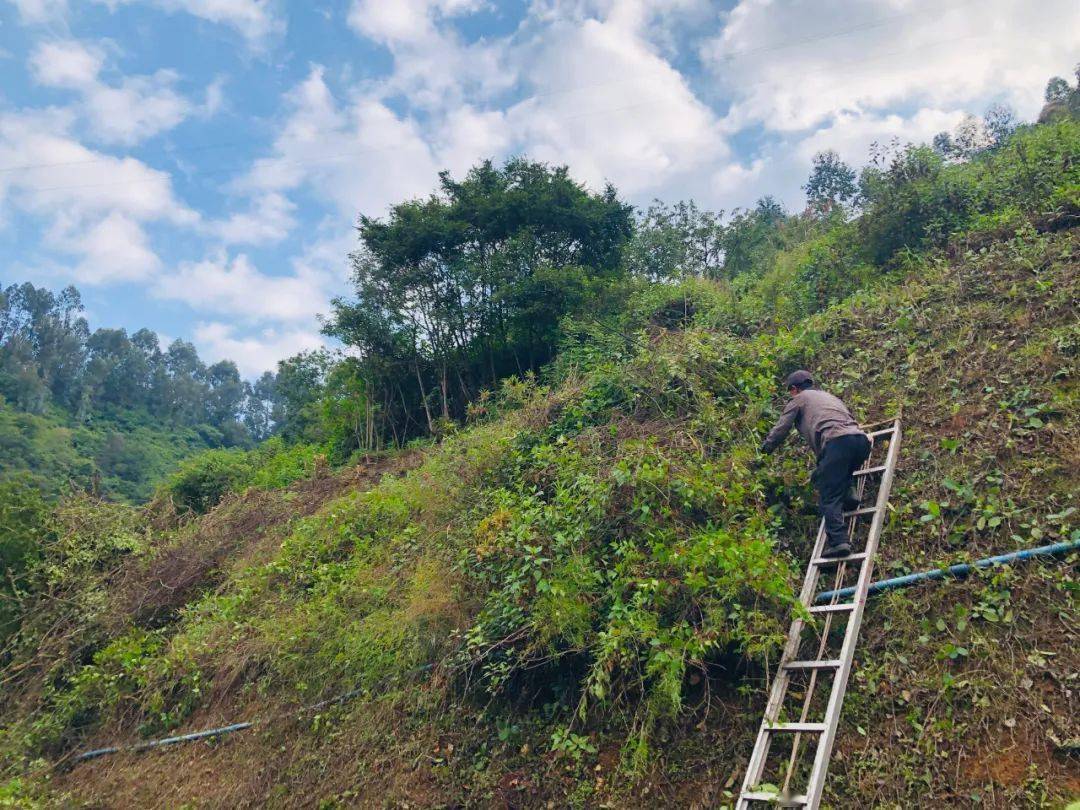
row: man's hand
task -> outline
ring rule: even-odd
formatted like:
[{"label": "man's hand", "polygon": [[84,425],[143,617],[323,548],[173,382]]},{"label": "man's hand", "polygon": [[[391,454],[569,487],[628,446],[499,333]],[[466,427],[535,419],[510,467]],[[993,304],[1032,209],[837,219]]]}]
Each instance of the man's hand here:
[{"label": "man's hand", "polygon": [[768,442],[763,442],[759,447],[759,453],[765,455],[770,453],[772,449],[767,443]]}]

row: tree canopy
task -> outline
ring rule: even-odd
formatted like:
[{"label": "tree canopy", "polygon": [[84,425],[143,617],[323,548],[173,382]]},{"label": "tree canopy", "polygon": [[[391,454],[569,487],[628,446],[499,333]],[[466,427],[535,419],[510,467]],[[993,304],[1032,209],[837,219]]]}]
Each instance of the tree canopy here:
[{"label": "tree canopy", "polygon": [[841,159],[837,152],[832,150],[816,153],[813,158],[811,175],[803,188],[806,193],[808,205],[812,211],[825,215],[835,208],[851,201],[855,196],[857,189],[855,171]]},{"label": "tree canopy", "polygon": [[326,331],[358,353],[355,375],[367,398],[368,419],[379,421],[379,434],[392,433],[399,438],[434,428],[438,419],[460,418],[479,389],[505,376],[535,370],[550,360],[558,343],[560,319],[588,301],[591,289],[622,274],[621,249],[633,233],[633,213],[610,186],[594,194],[570,178],[567,169],[515,158],[501,167],[483,161],[458,182],[443,171],[436,195],[395,205],[385,221],[362,216],[359,225],[361,248],[352,255],[354,300],[337,299]]}]

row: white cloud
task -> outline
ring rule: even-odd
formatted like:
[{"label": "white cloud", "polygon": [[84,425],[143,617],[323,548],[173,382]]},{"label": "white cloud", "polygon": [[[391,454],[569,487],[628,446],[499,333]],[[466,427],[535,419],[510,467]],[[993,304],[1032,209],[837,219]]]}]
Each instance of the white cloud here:
[{"label": "white cloud", "polygon": [[741,0],[730,12],[721,34],[701,47],[702,57],[720,84],[735,99],[726,122],[733,130],[759,123],[772,130],[797,131],[819,126],[838,114],[903,107],[948,108],[986,104],[994,100],[1007,100],[1028,118],[1037,112],[1046,78],[1070,65],[1080,44],[1080,5],[1068,0],[1046,0],[1034,14],[1031,4],[1020,0],[992,0],[945,5],[931,0],[784,0]]},{"label": "white cloud", "polygon": [[95,134],[104,141],[131,145],[176,126],[191,112],[191,106],[187,100],[177,94],[172,88],[178,77],[173,71],[161,70],[150,76],[124,78],[121,86],[116,88],[99,85],[85,96],[85,106]]},{"label": "white cloud", "polygon": [[524,62],[518,71],[531,85],[532,95],[507,110],[507,121],[522,148],[535,158],[569,165],[576,175],[595,185],[609,179],[628,195],[656,192],[727,159],[729,150],[714,113],[696,97],[683,76],[638,33],[635,16],[632,26],[624,19],[557,22],[540,30],[521,52]]},{"label": "white cloud", "polygon": [[21,208],[39,214],[55,214],[79,220],[118,211],[136,220],[160,220],[188,226],[198,220],[198,215],[174,198],[168,173],[154,169],[133,158],[118,158],[86,148],[70,135],[72,120],[69,112],[50,109],[37,112],[0,113],[0,165],[10,168],[0,174],[0,203],[8,196]]},{"label": "white cloud", "polygon": [[829,149],[835,150],[846,161],[857,166],[865,163],[872,143],[888,144],[894,137],[902,143],[929,143],[938,132],[951,130],[962,120],[964,113],[960,110],[947,111],[926,107],[907,117],[895,113],[883,114],[841,112],[827,126],[817,130],[797,143],[795,152],[808,166],[815,153]]},{"label": "white cloud", "polygon": [[426,192],[432,187],[440,167],[416,121],[399,117],[384,102],[362,94],[346,104],[339,104],[325,83],[322,67],[314,66],[308,77],[288,94],[289,114],[273,147],[274,155],[257,160],[251,170],[234,184],[236,189],[257,195],[268,192],[284,192],[304,187],[332,203],[339,212],[351,220],[358,211],[380,216],[390,203]]},{"label": "white cloud", "polygon": [[195,327],[194,340],[201,355],[213,362],[224,359],[235,361],[242,375],[251,377],[274,367],[278,361],[302,351],[315,350],[325,346],[325,342],[317,331],[300,328],[281,329],[267,328],[253,334],[240,335],[233,325],[220,322],[201,322]]},{"label": "white cloud", "polygon": [[293,257],[291,261],[295,273],[302,278],[322,279],[327,290],[337,292],[347,277],[350,269],[349,254],[357,247],[357,237],[353,228],[345,228],[335,217],[328,217],[317,230],[318,238],[306,245],[299,255]]},{"label": "white cloud", "polygon": [[388,44],[429,40],[437,36],[435,18],[447,18],[467,14],[483,8],[485,4],[482,0],[396,0],[389,2],[382,0],[353,0],[347,18],[348,25],[358,32],[377,41]]},{"label": "white cloud", "polygon": [[[138,3],[155,6],[166,12],[183,12],[210,22],[230,27],[239,32],[252,46],[260,46],[285,31],[285,22],[275,10],[276,3],[271,0],[95,0],[99,4],[107,6],[114,12],[118,7]],[[28,24],[49,22],[62,20],[67,16],[69,9],[68,0],[10,0],[18,9],[21,21]]]},{"label": "white cloud", "polygon": [[0,175],[0,214],[8,209],[22,211],[46,221],[46,246],[79,257],[78,263],[68,273],[78,281],[93,284],[144,277],[158,267],[142,228],[148,223],[165,223],[185,227],[196,225],[200,216],[175,198],[169,175],[132,158],[118,158],[88,149],[71,136],[72,114],[67,111],[51,109],[46,111],[0,113],[0,166],[7,167]]},{"label": "white cloud", "polygon": [[259,270],[246,254],[230,256],[222,249],[199,262],[183,262],[175,270],[159,275],[151,290],[154,297],[183,302],[197,312],[215,314],[223,319],[201,322],[195,330],[195,340],[203,354],[213,359],[231,359],[236,361],[242,373],[251,376],[273,368],[277,361],[300,352],[326,346],[326,341],[318,332],[318,316],[330,314],[332,296],[344,292],[348,253],[355,245],[355,235],[350,228],[340,228],[336,219],[328,218],[316,231],[318,237],[290,259],[291,273],[276,276]]},{"label": "white cloud", "polygon": [[83,88],[93,85],[104,63],[104,55],[100,50],[73,40],[60,40],[40,44],[31,56],[30,65],[38,82],[54,87]]},{"label": "white cloud", "polygon": [[169,11],[182,11],[215,23],[232,26],[251,42],[260,42],[270,36],[283,33],[285,22],[274,13],[270,0],[154,0],[156,4]]},{"label": "white cloud", "polygon": [[[417,122],[416,131],[429,145],[437,164],[459,174],[481,159],[519,153],[557,164],[568,164],[575,175],[596,188],[608,179],[630,196],[655,193],[687,181],[701,188],[709,166],[726,159],[729,150],[715,114],[700,101],[653,41],[677,15],[700,15],[707,6],[702,0],[647,0],[640,2],[534,4],[518,31],[507,37],[464,43],[455,32],[452,18],[485,8],[482,3],[415,0],[394,4],[354,0],[348,22],[359,33],[386,45],[394,56],[394,72],[371,89],[371,96],[404,97]],[[529,95],[505,109],[497,106],[499,94],[517,86]]]},{"label": "white cloud", "polygon": [[219,75],[208,85],[205,94],[203,104],[199,106],[198,114],[204,118],[211,118],[226,107],[226,101],[224,93],[225,78]]},{"label": "white cloud", "polygon": [[445,113],[462,105],[467,98],[474,104],[512,86],[516,78],[513,63],[507,58],[509,39],[501,38],[464,43],[453,27],[451,21],[483,9],[487,4],[476,0],[400,0],[391,3],[380,0],[353,0],[347,22],[359,34],[386,46],[394,56],[394,71],[374,85],[380,97],[405,96],[411,108]]},{"label": "white cloud", "polygon": [[[251,46],[262,46],[285,31],[285,22],[275,10],[277,3],[270,0],[95,0],[114,11],[120,6],[140,3],[153,6],[170,13],[181,12],[218,24],[233,28],[245,38]],[[64,0],[53,0],[60,3]]]},{"label": "white cloud", "polygon": [[30,24],[46,22],[61,18],[67,13],[67,0],[9,0],[18,10],[22,22]]},{"label": "white cloud", "polygon": [[147,278],[160,268],[161,262],[155,253],[150,249],[146,235],[140,225],[128,217],[114,211],[82,232],[76,233],[65,233],[61,227],[56,234],[62,246],[70,252],[82,254],[82,258],[74,272],[79,280],[87,284],[97,284],[139,280]]},{"label": "white cloud", "polygon": [[498,110],[478,110],[466,104],[447,113],[440,126],[431,136],[433,150],[439,157],[439,164],[459,176],[484,158],[494,158],[507,153],[513,143],[505,113]]},{"label": "white cloud", "polygon": [[252,244],[261,245],[278,242],[285,238],[295,225],[294,212],[297,207],[282,194],[272,191],[255,195],[249,210],[232,213],[222,221],[207,223],[207,231],[216,236],[225,244]]},{"label": "white cloud", "polygon": [[73,90],[80,95],[79,111],[88,121],[95,136],[104,142],[131,145],[178,125],[192,110],[191,104],[172,89],[179,77],[171,70],[160,70],[149,76],[123,77],[116,87],[101,81],[100,74],[105,60],[102,52],[92,46],[73,40],[62,40],[39,44],[29,61],[37,82],[49,86]]},{"label": "white cloud", "polygon": [[[710,203],[719,208],[728,209],[746,206],[748,199],[752,199],[756,188],[759,195],[763,193],[761,179],[767,167],[767,161],[760,157],[747,166],[737,162],[732,162],[722,166],[712,173],[710,180],[711,186],[709,195]],[[776,189],[770,189],[770,193],[775,193]]]},{"label": "white cloud", "polygon": [[260,272],[243,253],[231,259],[221,252],[203,261],[182,263],[175,271],[161,276],[154,287],[154,294],[165,299],[184,301],[195,310],[228,314],[249,322],[267,321],[315,323],[318,315],[326,313],[330,309],[326,288],[328,280],[322,270],[306,265],[290,276],[274,276]]}]

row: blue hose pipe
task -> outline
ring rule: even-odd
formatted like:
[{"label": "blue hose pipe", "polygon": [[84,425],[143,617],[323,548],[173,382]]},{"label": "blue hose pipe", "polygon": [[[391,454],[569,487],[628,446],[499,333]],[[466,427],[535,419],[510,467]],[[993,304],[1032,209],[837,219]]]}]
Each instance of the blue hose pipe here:
[{"label": "blue hose pipe", "polygon": [[[229,725],[176,736],[159,739],[128,746],[113,746],[90,750],[76,756],[73,761],[77,763],[124,751],[141,752],[165,746],[220,736],[254,727],[256,722],[239,722]],[[316,711],[331,705],[342,703],[358,696],[368,690],[364,688],[358,688],[301,708],[300,712]],[[434,669],[435,664],[429,663],[414,668],[401,675],[386,679],[384,682],[407,677]]]},{"label": "blue hose pipe", "polygon": [[111,747],[96,749],[82,753],[74,760],[78,762],[83,761],[118,752],[124,750],[139,752],[169,745],[224,735],[249,728],[253,725],[249,722],[241,722],[217,728],[155,740],[131,746],[125,750],[120,747]]},{"label": "blue hose pipe", "polygon": [[[1015,551],[1010,553],[981,559],[969,564],[958,564],[943,568],[898,577],[872,583],[868,589],[868,595],[908,586],[925,581],[965,577],[977,568],[987,568],[994,565],[1005,564],[1040,557],[1052,556],[1080,549],[1080,540],[1073,540],[1035,548]],[[841,589],[823,592],[817,596],[815,601],[819,603],[830,602],[835,598],[844,599],[854,596],[856,587],[849,587]]]}]

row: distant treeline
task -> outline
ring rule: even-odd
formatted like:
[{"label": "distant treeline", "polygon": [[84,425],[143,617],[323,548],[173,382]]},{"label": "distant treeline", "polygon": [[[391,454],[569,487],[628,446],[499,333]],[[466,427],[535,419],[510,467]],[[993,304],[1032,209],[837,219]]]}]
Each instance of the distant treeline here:
[{"label": "distant treeline", "polygon": [[124,329],[89,329],[78,290],[71,286],[57,293],[26,283],[0,288],[0,477],[26,476],[36,489],[58,495],[73,487],[136,502],[148,498],[157,482],[187,456],[212,448],[248,446],[269,436],[286,411],[275,399],[273,373],[252,385],[242,379],[234,362],[203,363],[193,345],[178,339],[163,349],[155,332],[143,328],[130,335]]},{"label": "distant treeline", "polygon": [[91,332],[82,313],[83,307],[78,289],[69,286],[57,294],[26,282],[0,290],[0,394],[11,405],[24,412],[45,415],[52,407],[65,410],[78,422],[91,422],[97,414],[139,409],[161,423],[183,426],[208,425],[220,431],[223,445],[242,445],[269,436],[273,422],[272,376],[254,385],[244,382],[232,360],[205,365],[192,344],[177,339],[163,349],[155,332],[144,328],[130,335],[124,329],[100,328]]}]

